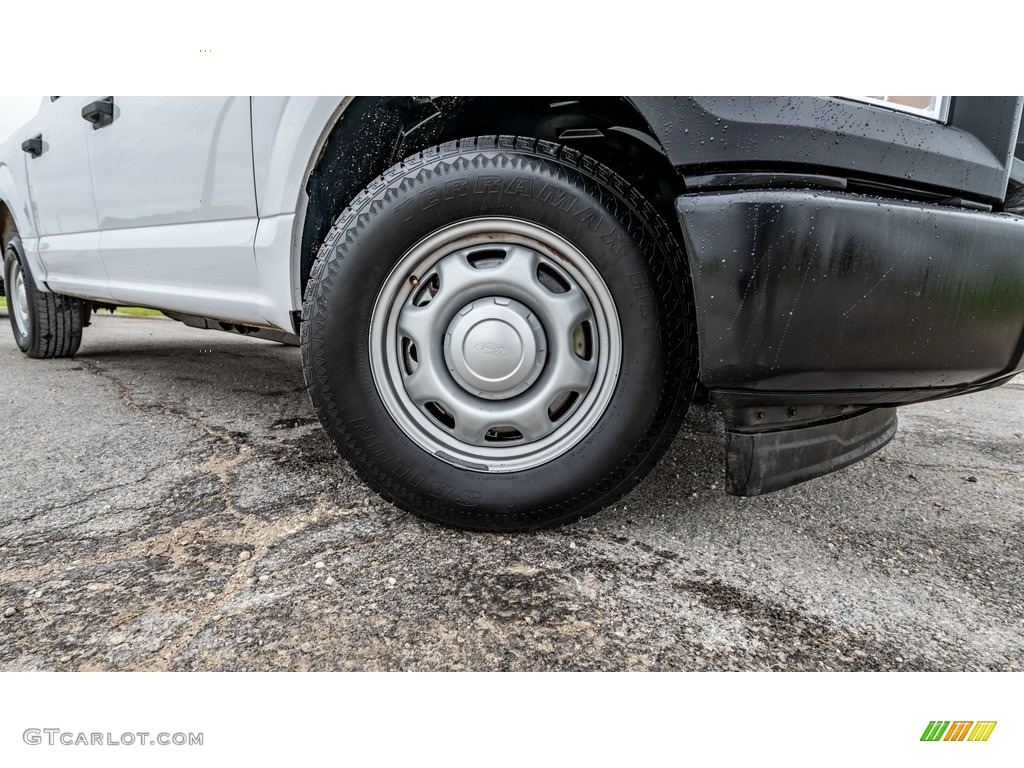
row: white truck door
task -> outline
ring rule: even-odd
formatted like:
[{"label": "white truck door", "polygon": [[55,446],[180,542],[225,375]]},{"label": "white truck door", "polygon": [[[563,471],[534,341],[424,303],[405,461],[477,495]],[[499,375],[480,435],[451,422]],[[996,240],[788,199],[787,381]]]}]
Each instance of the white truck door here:
[{"label": "white truck door", "polygon": [[91,124],[82,117],[82,110],[92,99],[77,97],[49,97],[43,101],[39,114],[29,123],[24,132],[26,138],[40,138],[39,151],[31,151],[26,160],[30,204],[38,238],[22,241],[31,262],[37,257],[43,267],[45,284],[53,291],[98,299],[109,299],[106,276],[100,255],[98,217],[90,174],[87,138],[92,131]]},{"label": "white truck door", "polygon": [[254,250],[257,216],[252,151],[250,104],[248,97],[111,97],[109,115],[98,121],[88,138],[104,262],[109,276],[110,295],[115,301],[237,322],[265,324],[259,309],[266,300],[260,291]]}]

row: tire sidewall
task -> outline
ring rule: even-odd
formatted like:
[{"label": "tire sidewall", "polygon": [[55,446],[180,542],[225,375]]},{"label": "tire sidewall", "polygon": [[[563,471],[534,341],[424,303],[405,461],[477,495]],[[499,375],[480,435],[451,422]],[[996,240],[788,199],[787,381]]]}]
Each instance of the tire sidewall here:
[{"label": "tire sidewall", "polygon": [[[15,236],[7,245],[4,251],[4,284],[7,294],[7,302],[8,316],[16,343],[21,351],[27,353],[31,346],[33,330],[37,322],[34,302],[32,298],[35,292],[34,283],[25,263],[20,247],[20,241]],[[15,318],[14,307],[12,307],[10,293],[14,290],[11,275],[14,263],[20,265],[26,289],[26,302],[29,319],[28,333],[22,334]]]},{"label": "tire sidewall", "polygon": [[[304,331],[310,389],[327,430],[366,478],[386,496],[438,521],[476,528],[536,527],[582,516],[601,507],[604,497],[621,495],[656,442],[673,407],[665,387],[667,364],[662,335],[663,308],[652,285],[649,261],[658,244],[623,198],[597,180],[552,159],[498,150],[480,150],[422,166],[389,180],[357,201],[321,255],[318,274],[314,276]],[[538,467],[510,473],[483,473],[457,467],[429,454],[398,428],[377,392],[370,365],[370,323],[378,294],[398,259],[423,238],[448,225],[465,220],[493,216],[526,220],[558,234],[584,253],[603,278],[613,298],[619,318],[622,358],[613,398],[591,431],[565,453]]]}]

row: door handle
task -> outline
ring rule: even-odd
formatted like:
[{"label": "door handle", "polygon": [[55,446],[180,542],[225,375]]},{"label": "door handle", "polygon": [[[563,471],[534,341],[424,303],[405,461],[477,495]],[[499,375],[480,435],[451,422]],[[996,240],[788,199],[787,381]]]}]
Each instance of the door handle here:
[{"label": "door handle", "polygon": [[81,114],[83,118],[93,124],[93,129],[97,130],[112,123],[114,118],[114,110],[113,97],[107,97],[105,99],[91,103],[83,108]]},{"label": "door handle", "polygon": [[43,152],[43,147],[42,134],[33,138],[24,141],[21,145],[22,150],[30,155],[34,159],[40,156]]}]

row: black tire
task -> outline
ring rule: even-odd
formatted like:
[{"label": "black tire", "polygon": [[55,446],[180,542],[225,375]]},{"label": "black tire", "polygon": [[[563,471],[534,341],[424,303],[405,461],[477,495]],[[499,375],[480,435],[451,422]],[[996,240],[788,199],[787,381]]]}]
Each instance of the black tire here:
[{"label": "black tire", "polygon": [[[72,357],[78,350],[82,339],[83,301],[71,297],[39,291],[25,261],[19,237],[14,237],[7,243],[4,254],[4,283],[7,293],[8,313],[17,346],[27,355],[34,358],[53,358]],[[19,274],[25,293],[16,295]]]},{"label": "black tire", "polygon": [[[654,207],[622,178],[589,157],[559,145],[527,138],[483,137],[444,144],[405,160],[371,183],[338,218],[319,251],[305,294],[301,339],[306,384],[315,409],[329,436],[363,479],[384,498],[409,511],[444,524],[479,530],[510,531],[547,527],[587,517],[630,491],[658,460],[676,433],[694,391],[696,350],[691,292],[677,241]],[[601,276],[595,283],[610,296],[615,312],[608,312],[609,323],[618,323],[622,342],[615,360],[588,362],[586,343],[575,353],[595,370],[619,370],[610,384],[587,383],[579,409],[605,395],[611,399],[585,413],[596,421],[584,431],[568,432],[561,449],[559,427],[550,427],[558,455],[514,471],[483,471],[492,466],[427,452],[415,425],[418,413],[396,420],[374,375],[404,382],[409,371],[382,371],[381,361],[392,342],[385,330],[383,346],[371,342],[371,332],[380,335],[387,305],[376,307],[396,280],[392,269],[414,249],[452,227],[474,226],[478,221],[519,223],[568,243]],[[494,396],[499,410],[532,390]],[[507,349],[497,344],[474,344],[479,353],[506,355]],[[462,346],[473,366],[485,360],[470,348],[475,337]],[[593,343],[595,350],[615,349],[615,335],[609,331],[608,342]],[[412,312],[417,298],[410,298],[391,312]],[[590,321],[572,328],[572,339],[585,335]],[[475,256],[460,250],[437,261]],[[550,367],[558,343],[548,340]],[[448,314],[448,339],[458,318]],[[511,430],[527,452],[531,443]],[[422,354],[448,355],[437,347]],[[504,435],[493,427],[484,436]],[[489,292],[482,303],[491,309]],[[581,291],[592,285],[581,279]]]},{"label": "black tire", "polygon": [[1024,185],[1015,183],[1011,181],[1008,187],[1007,195],[1003,207],[1004,211],[1020,216],[1024,216]]}]

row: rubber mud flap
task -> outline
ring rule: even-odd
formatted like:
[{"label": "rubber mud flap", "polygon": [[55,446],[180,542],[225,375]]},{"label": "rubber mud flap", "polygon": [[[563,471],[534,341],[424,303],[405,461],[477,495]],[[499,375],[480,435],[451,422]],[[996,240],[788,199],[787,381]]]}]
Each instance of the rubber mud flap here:
[{"label": "rubber mud flap", "polygon": [[726,491],[736,496],[753,496],[782,489],[836,471],[864,458],[884,446],[895,434],[897,427],[896,408],[881,408],[871,410],[846,418],[799,428],[758,432],[726,430]]}]

